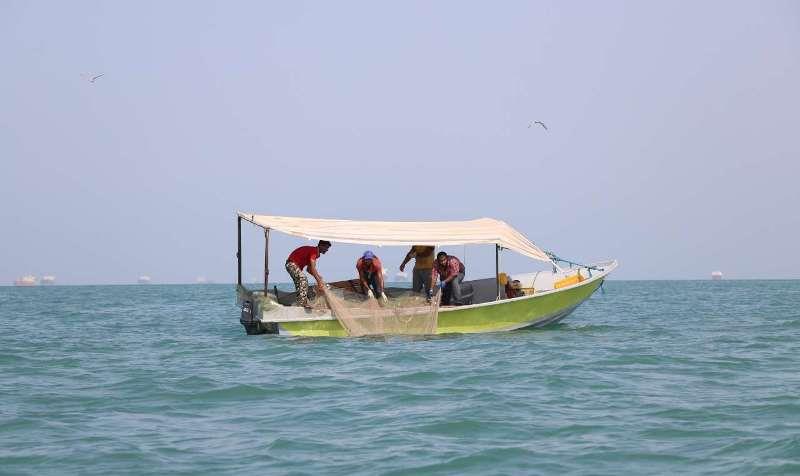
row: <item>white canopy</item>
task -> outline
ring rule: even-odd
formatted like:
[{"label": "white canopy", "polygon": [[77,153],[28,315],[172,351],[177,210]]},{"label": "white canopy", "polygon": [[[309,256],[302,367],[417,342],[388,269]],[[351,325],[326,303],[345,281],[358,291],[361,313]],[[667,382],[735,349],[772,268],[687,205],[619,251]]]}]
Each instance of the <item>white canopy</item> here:
[{"label": "white canopy", "polygon": [[261,215],[239,212],[239,217],[266,229],[273,229],[291,235],[316,240],[326,240],[334,242],[364,244],[381,246],[424,245],[435,246],[469,244],[495,244],[523,255],[540,261],[553,262],[546,254],[526,237],[504,222],[489,218],[485,218],[463,221],[427,222],[355,221],[351,220],[303,218]]}]

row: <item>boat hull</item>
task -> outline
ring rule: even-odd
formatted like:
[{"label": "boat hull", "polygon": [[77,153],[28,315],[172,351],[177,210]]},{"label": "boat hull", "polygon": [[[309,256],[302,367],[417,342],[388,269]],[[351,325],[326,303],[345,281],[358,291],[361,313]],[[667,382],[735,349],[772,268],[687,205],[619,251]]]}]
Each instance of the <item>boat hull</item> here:
[{"label": "boat hull", "polygon": [[[441,308],[438,317],[437,334],[501,332],[530,327],[539,327],[557,322],[567,316],[596,291],[604,280],[604,275],[588,280],[571,287],[513,299],[508,299],[475,305]],[[287,335],[317,337],[323,336],[344,337],[348,334],[337,319],[329,316],[309,317],[302,319],[291,319],[269,322],[270,317],[266,312],[262,319],[280,334]]]}]

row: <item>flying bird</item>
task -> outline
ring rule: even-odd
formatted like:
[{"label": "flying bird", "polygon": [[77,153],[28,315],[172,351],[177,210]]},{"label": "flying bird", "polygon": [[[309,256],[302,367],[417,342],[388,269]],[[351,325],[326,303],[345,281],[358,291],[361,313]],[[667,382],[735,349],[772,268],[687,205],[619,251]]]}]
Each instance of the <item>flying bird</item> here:
[{"label": "flying bird", "polygon": [[531,128],[534,124],[538,124],[542,126],[545,130],[548,130],[547,126],[542,122],[540,121],[533,121],[529,123],[528,128]]},{"label": "flying bird", "polygon": [[103,76],[104,76],[104,73],[94,76],[90,79],[88,80],[92,83],[93,83],[98,79]]}]

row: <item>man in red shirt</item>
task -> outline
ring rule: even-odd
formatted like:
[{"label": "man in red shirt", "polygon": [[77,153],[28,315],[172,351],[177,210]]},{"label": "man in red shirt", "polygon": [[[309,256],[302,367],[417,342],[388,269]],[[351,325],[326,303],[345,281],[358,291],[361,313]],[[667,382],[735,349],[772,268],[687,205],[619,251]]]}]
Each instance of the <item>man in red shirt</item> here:
[{"label": "man in red shirt", "polygon": [[371,251],[366,251],[361,258],[357,259],[356,267],[361,285],[365,291],[365,295],[369,298],[379,297],[384,303],[388,300],[384,292],[384,282],[382,265],[380,259]]},{"label": "man in red shirt", "polygon": [[461,305],[462,292],[461,291],[461,283],[465,276],[465,268],[462,262],[455,256],[450,256],[442,250],[437,255],[431,274],[429,297],[430,297],[435,286],[437,277],[440,277],[441,281],[439,285],[442,289],[442,293],[441,304],[446,305]]},{"label": "man in red shirt", "polygon": [[308,272],[316,279],[318,289],[321,293],[325,284],[316,267],[316,261],[321,255],[326,253],[332,244],[328,241],[320,240],[317,246],[302,246],[294,250],[288,257],[285,265],[287,271],[294,281],[297,295],[297,304],[309,310],[311,307],[308,301],[308,281],[302,269],[307,267]]}]

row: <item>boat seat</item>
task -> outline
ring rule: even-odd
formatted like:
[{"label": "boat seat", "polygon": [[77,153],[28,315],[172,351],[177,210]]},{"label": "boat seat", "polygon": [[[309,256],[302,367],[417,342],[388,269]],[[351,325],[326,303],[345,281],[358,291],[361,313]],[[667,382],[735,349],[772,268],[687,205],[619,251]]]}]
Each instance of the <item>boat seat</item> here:
[{"label": "boat seat", "polygon": [[472,284],[468,282],[463,281],[461,284],[461,289],[462,293],[461,300],[461,305],[468,305],[472,304],[473,297],[474,293],[474,289]]},{"label": "boat seat", "polygon": [[[277,286],[272,286],[276,297],[276,301],[282,305],[287,306],[291,306],[295,304],[297,299],[297,293],[293,291],[282,291],[277,288]],[[308,294],[308,298],[311,300],[315,299],[316,295],[316,290],[313,286],[309,286]]]},{"label": "boat seat", "polygon": [[278,290],[277,286],[274,286],[274,291],[277,302],[285,306],[289,306],[295,303],[296,299],[296,293],[292,292],[282,291]]}]

